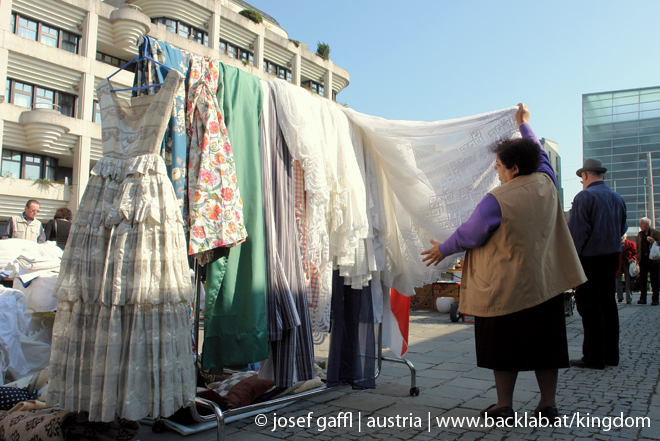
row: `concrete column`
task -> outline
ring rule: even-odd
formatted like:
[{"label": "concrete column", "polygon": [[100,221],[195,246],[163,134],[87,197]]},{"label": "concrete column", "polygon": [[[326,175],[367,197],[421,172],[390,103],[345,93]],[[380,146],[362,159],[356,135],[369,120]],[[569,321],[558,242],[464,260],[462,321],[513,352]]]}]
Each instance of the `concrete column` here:
[{"label": "concrete column", "polygon": [[[8,50],[0,47],[0,85],[7,85],[6,84],[8,59]],[[1,118],[2,112],[0,112],[0,161],[2,157],[3,140],[4,136],[4,119]],[[9,98],[8,96],[4,96],[4,100],[0,100],[0,109],[3,105],[2,102],[8,102]],[[0,95],[5,95],[5,94],[6,86],[4,86],[1,92],[0,90]],[[0,11],[4,12],[4,4],[0,4]],[[0,17],[6,17],[0,14]],[[11,4],[11,1],[8,2]],[[0,165],[1,168],[1,162]]]},{"label": "concrete column", "polygon": [[[2,155],[3,146],[4,130],[4,120],[2,119],[0,119],[0,161],[1,161]],[[0,170],[1,168],[1,162],[0,163]],[[0,104],[1,107],[3,105],[1,104]]]},{"label": "concrete column", "polygon": [[79,205],[82,196],[88,182],[90,170],[90,161],[91,137],[81,136],[74,150],[73,171],[73,180],[71,188],[71,200],[69,204],[69,208],[75,211]]},{"label": "concrete column", "polygon": [[78,101],[80,110],[79,114],[79,118],[85,121],[93,121],[94,108],[93,103],[95,80],[94,74],[84,73],[79,84],[79,90],[80,92]]},{"label": "concrete column", "polygon": [[262,34],[258,34],[254,42],[254,59],[255,67],[261,71],[263,68],[264,54],[265,50],[264,46],[265,40],[263,32]]},{"label": "concrete column", "polygon": [[[326,72],[323,79],[324,91],[324,97],[328,98],[328,99],[332,100],[332,70],[330,69],[326,71]],[[332,68],[332,64],[333,63],[329,62],[330,66],[328,67]]]},{"label": "concrete column", "polygon": [[221,16],[218,7],[218,11],[214,12],[211,16],[208,23],[209,47],[217,52],[219,50],[220,28]]},{"label": "concrete column", "polygon": [[301,85],[301,68],[302,60],[300,52],[301,48],[298,48],[298,52],[294,54],[294,57],[292,61],[292,84],[299,86]]},{"label": "concrete column", "polygon": [[93,12],[87,12],[82,27],[82,42],[80,51],[80,55],[88,58],[95,59],[96,55],[98,32],[98,15]]},{"label": "concrete column", "polygon": [[12,10],[12,0],[2,0],[0,3],[0,29],[5,30],[9,33],[10,27],[10,14]]},{"label": "concrete column", "polygon": [[[0,95],[4,96],[6,92],[7,69],[8,65],[8,56],[9,52],[8,49],[2,48],[0,46],[0,87],[3,87],[0,90]],[[4,102],[9,102],[9,97],[5,96]]]}]

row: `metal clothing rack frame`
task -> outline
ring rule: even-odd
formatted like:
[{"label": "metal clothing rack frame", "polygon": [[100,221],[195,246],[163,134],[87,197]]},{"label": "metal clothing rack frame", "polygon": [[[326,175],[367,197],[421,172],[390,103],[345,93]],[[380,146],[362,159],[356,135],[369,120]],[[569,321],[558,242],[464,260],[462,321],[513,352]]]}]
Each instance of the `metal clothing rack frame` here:
[{"label": "metal clothing rack frame", "polygon": [[[329,386],[275,399],[261,403],[249,405],[241,408],[228,410],[223,412],[216,403],[199,397],[195,397],[195,404],[190,407],[192,418],[198,422],[208,422],[215,419],[217,423],[216,430],[216,441],[225,441],[225,420],[230,417],[249,414],[267,408],[284,404],[350,386],[349,383],[335,386]],[[409,392],[411,396],[418,396],[420,391],[416,384],[416,371],[413,364],[405,358],[400,359],[382,356],[382,323],[378,323],[377,368],[373,379],[379,378],[382,368],[382,361],[406,364],[411,371],[411,386]],[[196,352],[195,368],[197,372],[197,359],[200,353],[199,344],[200,304],[201,282],[198,269],[198,264],[195,260],[194,266],[195,280],[194,320]],[[197,411],[198,404],[213,411],[211,415],[200,415]]]}]

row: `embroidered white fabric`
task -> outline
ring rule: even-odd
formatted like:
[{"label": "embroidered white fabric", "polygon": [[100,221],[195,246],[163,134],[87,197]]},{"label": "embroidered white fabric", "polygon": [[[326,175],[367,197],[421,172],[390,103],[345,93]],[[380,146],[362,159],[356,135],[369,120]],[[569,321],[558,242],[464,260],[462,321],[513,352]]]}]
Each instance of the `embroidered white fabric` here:
[{"label": "embroidered white fabric", "polygon": [[345,115],[363,130],[373,149],[374,159],[366,162],[370,165],[375,163],[380,167],[384,193],[378,198],[384,211],[375,220],[382,221],[384,217],[383,234],[376,237],[384,239],[386,254],[382,283],[406,295],[414,295],[414,288],[433,282],[454,262],[449,258],[437,266],[428,268],[422,263],[420,253],[429,248],[431,239],[445,241],[462,222],[466,221],[485,194],[498,184],[497,175],[493,168],[495,156],[489,149],[497,140],[520,137],[515,121],[516,106],[505,109],[463,118],[432,122],[397,121],[366,115],[344,107]]}]

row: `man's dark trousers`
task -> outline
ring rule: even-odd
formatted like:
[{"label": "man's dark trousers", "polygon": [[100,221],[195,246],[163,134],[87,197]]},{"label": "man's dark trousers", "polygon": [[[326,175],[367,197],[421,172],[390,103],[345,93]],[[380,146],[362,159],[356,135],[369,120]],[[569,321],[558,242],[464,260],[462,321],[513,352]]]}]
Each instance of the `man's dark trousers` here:
[{"label": "man's dark trousers", "polygon": [[647,301],[648,277],[650,273],[652,293],[652,301],[656,302],[659,298],[659,289],[660,263],[653,263],[649,258],[642,257],[640,264],[640,300]]},{"label": "man's dark trousers", "polygon": [[619,262],[619,254],[608,255],[580,258],[583,268],[588,279],[585,283],[579,286],[575,296],[577,309],[582,318],[584,331],[583,350],[583,361],[594,367],[603,367],[607,365],[616,366],[619,362],[618,342],[619,338],[619,325],[618,308],[616,302],[616,294],[615,275]]}]

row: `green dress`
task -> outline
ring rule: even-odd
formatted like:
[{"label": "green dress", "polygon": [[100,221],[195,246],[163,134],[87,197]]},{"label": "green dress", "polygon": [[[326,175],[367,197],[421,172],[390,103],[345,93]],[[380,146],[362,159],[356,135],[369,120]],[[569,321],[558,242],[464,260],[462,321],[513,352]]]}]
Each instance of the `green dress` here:
[{"label": "green dress", "polygon": [[268,358],[266,303],[266,248],[261,181],[261,165],[259,120],[262,107],[263,93],[259,78],[236,68],[220,63],[217,99],[222,109],[229,138],[233,149],[238,184],[243,202],[244,218],[248,236],[246,241],[228,250],[228,255],[212,263],[207,270],[207,291],[205,307],[205,330],[202,365],[203,369],[218,368],[243,365]]}]

